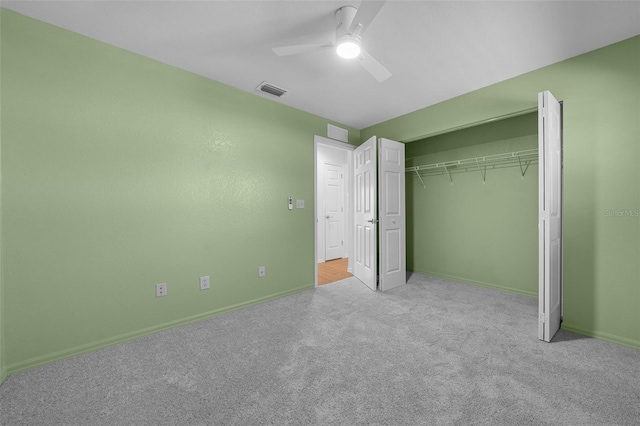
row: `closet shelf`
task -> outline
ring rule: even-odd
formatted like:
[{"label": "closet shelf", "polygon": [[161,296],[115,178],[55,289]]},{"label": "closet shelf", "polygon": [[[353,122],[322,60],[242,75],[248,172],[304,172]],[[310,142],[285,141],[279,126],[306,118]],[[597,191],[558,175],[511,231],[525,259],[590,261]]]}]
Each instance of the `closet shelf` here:
[{"label": "closet shelf", "polygon": [[531,149],[529,150],[518,151],[452,161],[408,167],[404,170],[408,173],[414,173],[420,180],[424,188],[423,176],[447,174],[452,184],[453,182],[452,173],[472,171],[478,171],[481,175],[484,183],[486,180],[486,173],[487,169],[494,169],[519,166],[523,178],[530,164],[537,164],[538,158],[538,149]]}]

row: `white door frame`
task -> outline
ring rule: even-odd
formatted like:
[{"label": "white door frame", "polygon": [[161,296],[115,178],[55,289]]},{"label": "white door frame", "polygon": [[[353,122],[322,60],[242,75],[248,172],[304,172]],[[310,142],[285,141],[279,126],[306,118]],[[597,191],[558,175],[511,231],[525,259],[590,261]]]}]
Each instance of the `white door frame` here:
[{"label": "white door frame", "polygon": [[[352,173],[352,161],[353,151],[356,147],[352,145],[317,135],[314,135],[314,281],[316,288],[318,285],[318,225],[318,186],[322,183],[318,181],[318,149],[323,146],[335,148],[343,150],[348,153],[348,170],[345,171],[345,176],[350,177]],[[345,234],[346,245],[345,252],[348,257],[348,271],[353,272],[352,248],[353,234],[352,230],[353,226],[353,197],[351,193],[345,206],[346,233]],[[345,190],[349,191],[352,184],[350,180],[345,183]]]}]

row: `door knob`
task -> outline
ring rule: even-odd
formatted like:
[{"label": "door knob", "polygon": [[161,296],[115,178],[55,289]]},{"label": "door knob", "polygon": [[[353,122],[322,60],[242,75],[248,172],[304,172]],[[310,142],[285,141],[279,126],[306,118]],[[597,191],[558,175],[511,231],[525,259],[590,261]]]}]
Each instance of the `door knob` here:
[{"label": "door knob", "polygon": [[332,217],[328,215],[327,214],[326,219],[330,219]]},{"label": "door knob", "polygon": [[376,218],[372,219],[371,219],[366,222],[368,222],[373,224],[378,222],[378,219],[374,219]]}]

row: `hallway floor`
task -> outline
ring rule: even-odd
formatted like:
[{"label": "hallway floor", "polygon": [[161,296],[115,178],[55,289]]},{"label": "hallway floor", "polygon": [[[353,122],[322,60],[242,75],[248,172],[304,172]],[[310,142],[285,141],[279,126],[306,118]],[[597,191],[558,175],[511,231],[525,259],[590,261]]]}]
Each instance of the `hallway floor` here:
[{"label": "hallway floor", "polygon": [[318,285],[321,285],[331,283],[351,277],[351,273],[347,272],[348,266],[348,258],[340,258],[321,263],[318,264]]}]

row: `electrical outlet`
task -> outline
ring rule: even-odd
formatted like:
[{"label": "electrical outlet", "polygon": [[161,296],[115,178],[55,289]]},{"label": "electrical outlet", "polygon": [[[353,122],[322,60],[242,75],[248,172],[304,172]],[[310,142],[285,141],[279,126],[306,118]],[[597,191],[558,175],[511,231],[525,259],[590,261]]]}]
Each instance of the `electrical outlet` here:
[{"label": "electrical outlet", "polygon": [[159,283],[157,284],[156,285],[156,297],[163,297],[167,295],[167,284],[165,283]]},{"label": "electrical outlet", "polygon": [[296,208],[299,209],[303,209],[305,207],[305,203],[303,199],[297,199],[296,202]]},{"label": "electrical outlet", "polygon": [[260,266],[258,269],[258,277],[265,277],[266,275],[266,267],[264,266]]},{"label": "electrical outlet", "polygon": [[205,290],[210,288],[210,277],[208,276],[201,276],[199,280],[200,286],[200,290]]}]

